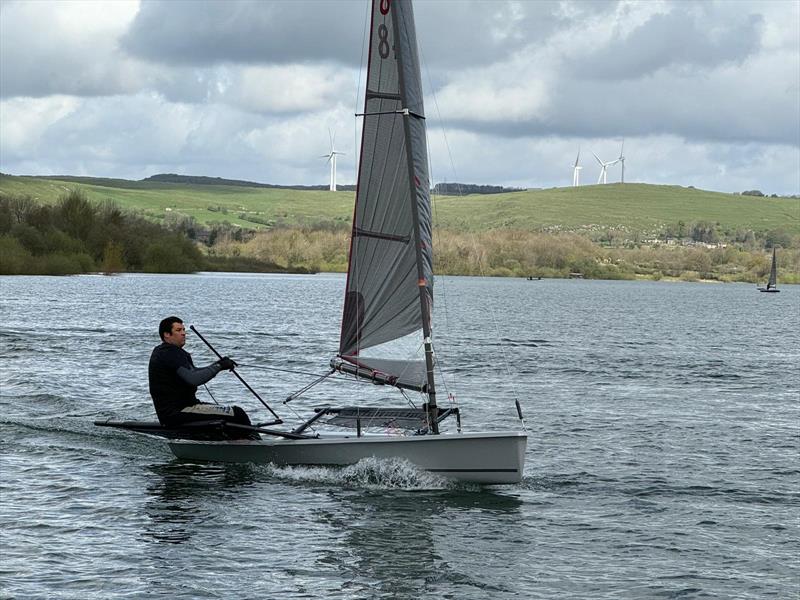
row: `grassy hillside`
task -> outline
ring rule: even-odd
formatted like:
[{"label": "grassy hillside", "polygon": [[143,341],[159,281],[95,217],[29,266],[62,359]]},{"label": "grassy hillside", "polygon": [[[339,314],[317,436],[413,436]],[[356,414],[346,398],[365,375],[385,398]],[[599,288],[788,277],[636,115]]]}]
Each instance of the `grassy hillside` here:
[{"label": "grassy hillside", "polygon": [[675,186],[660,186],[644,184],[609,184],[559,188],[488,196],[446,197],[438,199],[437,208],[440,223],[451,228],[481,230],[489,228],[594,230],[619,226],[630,231],[654,232],[664,225],[680,222],[710,221],[728,229],[752,229],[756,231],[784,228],[795,234],[800,233],[800,199],[753,197],[719,193]]},{"label": "grassy hillside", "polygon": [[247,228],[259,229],[274,223],[292,225],[317,223],[321,221],[336,221],[349,222],[352,216],[353,192],[339,192],[252,188],[237,186],[195,185],[142,181],[84,178],[69,181],[2,175],[0,179],[0,194],[16,195],[23,194],[45,203],[53,203],[67,190],[80,188],[91,201],[111,199],[124,209],[139,210],[149,217],[161,220],[170,212],[194,217],[201,225],[226,221]]},{"label": "grassy hillside", "polygon": [[[641,184],[608,184],[487,195],[441,196],[434,198],[434,213],[436,226],[463,231],[482,231],[501,228],[506,229],[591,232],[610,228],[643,234],[654,233],[664,226],[702,221],[717,223],[724,229],[746,229],[758,232],[781,229],[792,235],[800,235],[800,199],[743,196],[678,187]],[[203,225],[226,221],[244,227],[258,229],[275,225],[314,225],[327,222],[349,224],[352,214],[354,192],[339,192],[252,188],[237,186],[198,185],[88,178],[73,178],[69,181],[2,175],[0,179],[0,194],[25,194],[45,202],[53,202],[68,189],[81,189],[90,200],[112,199],[123,208],[138,209],[151,218],[162,219],[170,213],[188,215]]]}]

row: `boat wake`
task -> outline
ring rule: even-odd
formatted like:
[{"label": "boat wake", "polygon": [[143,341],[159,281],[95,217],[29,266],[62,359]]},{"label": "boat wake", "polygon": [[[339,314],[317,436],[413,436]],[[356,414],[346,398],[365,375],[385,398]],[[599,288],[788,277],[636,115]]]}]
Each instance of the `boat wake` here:
[{"label": "boat wake", "polygon": [[299,482],[337,484],[351,488],[372,489],[435,490],[462,488],[464,484],[459,484],[439,475],[423,470],[406,460],[397,458],[381,459],[370,457],[361,460],[355,464],[344,467],[310,466],[267,466],[270,474],[280,479]]}]

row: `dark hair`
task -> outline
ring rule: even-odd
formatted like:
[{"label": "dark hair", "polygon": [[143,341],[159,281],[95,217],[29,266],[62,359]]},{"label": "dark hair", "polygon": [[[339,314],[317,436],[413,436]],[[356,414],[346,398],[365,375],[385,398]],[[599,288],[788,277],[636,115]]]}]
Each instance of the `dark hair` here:
[{"label": "dark hair", "polygon": [[164,340],[164,334],[172,332],[172,327],[174,323],[184,323],[181,319],[175,316],[171,316],[162,320],[159,325],[159,335],[163,342]]}]

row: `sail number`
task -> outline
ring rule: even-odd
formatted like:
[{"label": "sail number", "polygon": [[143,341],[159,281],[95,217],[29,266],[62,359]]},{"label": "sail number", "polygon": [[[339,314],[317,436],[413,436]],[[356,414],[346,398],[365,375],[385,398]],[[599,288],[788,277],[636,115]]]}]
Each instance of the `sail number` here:
[{"label": "sail number", "polygon": [[389,55],[389,51],[390,49],[388,39],[388,29],[385,24],[381,23],[378,28],[378,38],[379,36],[378,53],[382,59],[386,59]]},{"label": "sail number", "polygon": [[[381,59],[387,59],[391,49],[389,41],[389,31],[385,23],[380,23],[377,30],[379,40],[378,47],[378,52]],[[382,15],[386,16],[389,12],[392,0],[380,0],[379,10]]]}]

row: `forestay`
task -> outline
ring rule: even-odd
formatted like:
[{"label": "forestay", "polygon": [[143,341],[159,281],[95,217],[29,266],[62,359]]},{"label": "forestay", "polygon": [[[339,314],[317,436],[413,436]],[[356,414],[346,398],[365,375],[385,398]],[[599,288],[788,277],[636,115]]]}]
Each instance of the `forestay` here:
[{"label": "forestay", "polygon": [[432,363],[410,363],[398,360],[376,362],[358,357],[361,351],[402,337],[420,330],[428,337],[433,294],[430,203],[424,113],[412,4],[403,0],[373,0],[365,104],[358,181],[339,352],[341,359],[363,368],[381,371],[386,382],[418,390],[426,386],[426,373],[432,372]]}]

